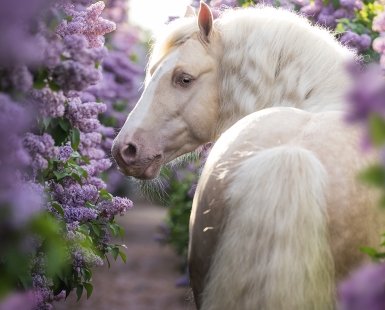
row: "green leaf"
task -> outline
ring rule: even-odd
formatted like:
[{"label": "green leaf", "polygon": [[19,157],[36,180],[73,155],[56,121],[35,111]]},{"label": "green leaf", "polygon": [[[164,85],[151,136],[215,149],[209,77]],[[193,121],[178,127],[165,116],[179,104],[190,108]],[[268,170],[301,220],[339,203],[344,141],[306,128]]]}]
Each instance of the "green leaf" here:
[{"label": "green leaf", "polygon": [[96,209],[97,209],[97,206],[96,206],[90,202],[88,201],[86,201],[86,204],[85,204],[87,208]]},{"label": "green leaf", "polygon": [[70,122],[66,119],[61,119],[59,123],[60,127],[66,132],[68,132],[71,126]]},{"label": "green leaf", "polygon": [[57,146],[60,146],[66,139],[68,136],[68,132],[67,132],[60,127],[62,126],[58,126],[53,129],[51,134],[55,142],[56,147]]},{"label": "green leaf", "polygon": [[82,295],[83,291],[83,286],[82,284],[78,284],[77,286],[76,293],[78,298],[77,301],[79,301]]},{"label": "green leaf", "polygon": [[119,254],[119,249],[116,247],[109,247],[108,250],[114,259],[116,260]]},{"label": "green leaf", "polygon": [[56,92],[60,90],[60,87],[55,83],[51,80],[49,80],[48,83],[49,86],[52,91]]},{"label": "green leaf", "polygon": [[93,286],[89,283],[83,282],[84,288],[86,289],[87,293],[87,298],[88,300],[91,295],[93,291]]},{"label": "green leaf", "polygon": [[117,237],[120,232],[119,226],[117,224],[113,223],[114,224],[110,224],[109,227],[111,232],[114,237]]},{"label": "green leaf", "polygon": [[124,240],[124,231],[123,227],[119,226],[119,231],[122,241]]},{"label": "green leaf", "polygon": [[79,146],[80,140],[80,132],[77,128],[74,128],[72,129],[71,144],[72,147],[76,152],[78,147]]},{"label": "green leaf", "polygon": [[358,248],[363,252],[367,254],[373,258],[377,258],[376,257],[378,253],[376,250],[370,247],[366,247],[362,246]]},{"label": "green leaf", "polygon": [[374,145],[374,146],[379,147],[383,145],[385,141],[385,122],[382,118],[382,117],[376,114],[371,114],[369,117],[369,129],[371,140]]},{"label": "green leaf", "polygon": [[92,271],[90,269],[86,268],[81,268],[81,273],[83,277],[84,281],[90,281],[92,278]]},{"label": "green leaf", "polygon": [[82,180],[81,180],[80,176],[75,173],[72,173],[71,176],[72,177],[82,186]]},{"label": "green leaf", "polygon": [[54,175],[56,176],[57,180],[59,180],[67,176],[69,176],[69,174],[65,172],[53,171]]},{"label": "green leaf", "polygon": [[43,118],[43,123],[46,129],[47,127],[48,129],[49,124],[50,126],[51,118],[49,117],[45,117],[47,118]]},{"label": "green leaf", "polygon": [[103,189],[102,188],[99,192],[100,198],[105,199],[111,200],[113,199],[113,195],[110,194],[110,192],[109,194],[107,190]]},{"label": "green leaf", "polygon": [[89,231],[89,229],[87,225],[85,224],[83,224],[77,228],[78,231],[83,233],[87,235],[88,235]]},{"label": "green leaf", "polygon": [[370,185],[372,185],[378,187],[383,187],[385,184],[385,171],[383,167],[379,164],[375,164],[367,168],[363,171],[358,174],[358,178],[362,181]]},{"label": "green leaf", "polygon": [[91,227],[95,234],[99,237],[100,237],[101,230],[98,225],[96,225],[92,223],[91,222]]},{"label": "green leaf", "polygon": [[55,208],[64,219],[64,211],[61,205],[60,205],[56,203],[52,203],[51,206]]},{"label": "green leaf", "polygon": [[340,1],[338,0],[331,0],[333,6],[336,11],[340,6]]},{"label": "green leaf", "polygon": [[124,262],[125,264],[127,259],[127,258],[125,253],[121,251],[119,251],[119,254]]}]

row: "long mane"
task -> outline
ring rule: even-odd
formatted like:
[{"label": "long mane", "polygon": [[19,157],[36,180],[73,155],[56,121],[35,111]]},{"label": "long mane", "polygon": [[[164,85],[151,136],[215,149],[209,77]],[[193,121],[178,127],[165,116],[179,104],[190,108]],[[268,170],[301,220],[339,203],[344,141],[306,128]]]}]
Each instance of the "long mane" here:
[{"label": "long mane", "polygon": [[[312,112],[317,112],[333,110],[344,110],[344,92],[350,80],[345,70],[346,63],[356,58],[355,53],[339,43],[331,32],[317,25],[312,25],[309,20],[294,12],[262,5],[253,8],[237,9],[230,9],[223,12],[219,18],[214,21],[214,31],[220,34],[222,55],[218,62],[220,77],[220,94],[221,102],[219,119],[224,121],[217,127],[217,132],[223,132],[237,119],[264,108],[279,106],[295,107]],[[149,68],[163,58],[172,47],[182,44],[195,33],[199,30],[196,17],[190,17],[176,20],[165,27],[164,33],[156,39],[149,64]]]}]

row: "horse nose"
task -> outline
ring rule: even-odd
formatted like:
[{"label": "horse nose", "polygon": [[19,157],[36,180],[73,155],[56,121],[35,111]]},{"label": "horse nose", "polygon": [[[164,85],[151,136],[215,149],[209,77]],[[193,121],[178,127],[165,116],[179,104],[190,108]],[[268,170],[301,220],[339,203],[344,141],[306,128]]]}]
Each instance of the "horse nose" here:
[{"label": "horse nose", "polygon": [[129,166],[135,163],[135,162],[137,158],[138,151],[138,147],[135,143],[131,142],[129,142],[121,146],[117,144],[114,145],[112,149],[112,154],[119,166],[124,165]]},{"label": "horse nose", "polygon": [[120,149],[120,155],[123,160],[126,164],[126,165],[130,165],[134,163],[136,160],[136,159],[138,152],[138,147],[135,143],[131,142],[129,142]]},{"label": "horse nose", "polygon": [[122,148],[121,153],[121,155],[124,161],[128,164],[132,163],[136,160],[137,152],[137,147],[134,143],[130,142]]}]

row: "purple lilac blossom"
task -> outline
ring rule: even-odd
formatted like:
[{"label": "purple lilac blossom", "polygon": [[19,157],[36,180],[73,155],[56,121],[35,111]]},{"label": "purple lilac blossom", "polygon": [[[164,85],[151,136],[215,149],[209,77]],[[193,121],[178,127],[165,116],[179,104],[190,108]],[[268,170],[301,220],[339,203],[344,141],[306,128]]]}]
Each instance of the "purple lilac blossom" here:
[{"label": "purple lilac blossom", "polygon": [[59,148],[58,160],[62,162],[67,162],[70,158],[72,155],[74,151],[71,146],[69,142],[65,145],[60,147]]},{"label": "purple lilac blossom", "polygon": [[24,146],[29,153],[32,159],[31,164],[32,167],[37,170],[43,170],[48,167],[48,163],[47,159],[54,158],[58,157],[59,151],[58,147],[55,147],[53,138],[49,134],[45,133],[41,136],[35,135],[31,133],[26,133],[23,140]]},{"label": "purple lilac blossom", "polygon": [[68,105],[68,109],[66,113],[66,118],[70,121],[72,126],[79,128],[82,132],[92,132],[100,126],[100,122],[96,118],[98,114],[106,111],[106,105],[103,103],[90,102],[86,103],[82,103],[80,98],[74,98],[69,100]]},{"label": "purple lilac blossom", "polygon": [[71,246],[70,251],[72,254],[72,260],[74,267],[75,270],[80,271],[80,268],[85,267],[91,268],[96,267],[102,266],[103,265],[103,261],[99,256],[95,255],[91,249],[85,248],[78,244],[75,244]]},{"label": "purple lilac blossom", "polygon": [[363,74],[356,72],[353,73],[354,85],[348,94],[348,100],[350,107],[348,117],[348,122],[356,122],[365,124],[371,113],[376,113],[385,118],[385,83],[376,70],[370,70]]},{"label": "purple lilac blossom", "polygon": [[385,264],[370,264],[358,270],[350,277],[341,283],[338,288],[339,310],[359,310],[363,309],[372,310],[380,310],[385,309]]},{"label": "purple lilac blossom", "polygon": [[0,47],[0,65],[10,65],[24,63],[35,63],[40,60],[40,48],[39,44],[36,44],[36,38],[30,30],[31,23],[35,22],[39,12],[55,1],[51,0],[16,0],[14,1],[3,1],[1,5],[0,16]]},{"label": "purple lilac blossom", "polygon": [[29,90],[33,83],[33,78],[27,67],[23,65],[17,65],[19,66],[7,67],[3,68],[5,69],[0,69],[0,73],[2,76],[0,87],[2,89],[13,89],[24,92]]},{"label": "purple lilac blossom", "polygon": [[64,5],[62,6],[64,10],[68,15],[72,16],[72,20],[68,23],[65,18],[60,25],[56,29],[56,33],[63,38],[69,35],[75,34],[79,34],[83,35],[86,39],[90,48],[95,47],[102,47],[104,44],[100,37],[101,36],[114,30],[116,27],[115,23],[104,19],[98,16],[102,13],[105,6],[104,1],[100,1],[96,3],[91,5],[84,11],[79,12],[74,10],[72,5]]},{"label": "purple lilac blossom", "polygon": [[89,86],[98,83],[102,79],[102,75],[100,71],[94,67],[90,66],[86,66],[76,61],[72,60],[64,60],[57,66],[55,68],[52,75],[53,81],[62,89],[64,93],[68,93],[70,90],[74,90],[81,91],[85,89]]},{"label": "purple lilac blossom", "polygon": [[361,52],[369,49],[371,46],[372,41],[369,35],[365,34],[360,35],[354,32],[347,31],[341,36],[340,41],[341,43],[350,47],[358,52]]},{"label": "purple lilac blossom", "polygon": [[101,202],[98,204],[98,208],[101,213],[101,216],[107,219],[107,220],[111,219],[114,215],[118,215],[123,216],[126,212],[126,211],[130,209],[134,206],[133,205],[132,201],[126,198],[116,197],[115,197],[111,200],[105,200]]},{"label": "purple lilac blossom", "polygon": [[62,91],[53,92],[48,86],[40,90],[34,89],[29,90],[29,94],[30,98],[33,105],[38,107],[40,114],[44,117],[49,117],[54,118],[63,116],[65,111],[65,105],[67,100]]}]

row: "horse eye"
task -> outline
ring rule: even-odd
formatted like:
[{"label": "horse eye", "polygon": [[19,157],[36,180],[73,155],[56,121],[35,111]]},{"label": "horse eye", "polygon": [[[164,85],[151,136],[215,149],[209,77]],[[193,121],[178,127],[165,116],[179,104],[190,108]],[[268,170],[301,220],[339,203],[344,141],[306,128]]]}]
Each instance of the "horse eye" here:
[{"label": "horse eye", "polygon": [[178,80],[178,84],[179,84],[183,87],[187,87],[192,84],[193,79],[192,77],[184,75],[181,75]]}]

